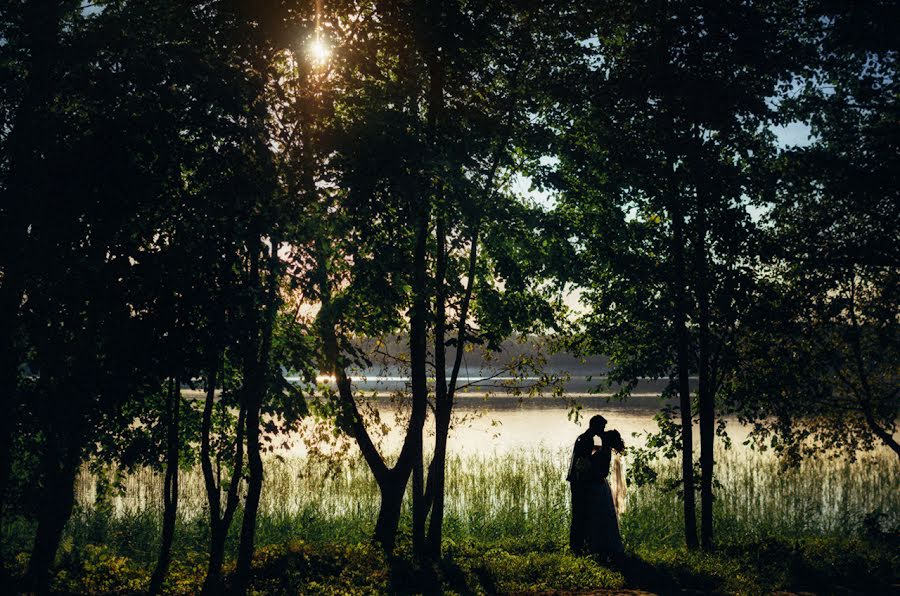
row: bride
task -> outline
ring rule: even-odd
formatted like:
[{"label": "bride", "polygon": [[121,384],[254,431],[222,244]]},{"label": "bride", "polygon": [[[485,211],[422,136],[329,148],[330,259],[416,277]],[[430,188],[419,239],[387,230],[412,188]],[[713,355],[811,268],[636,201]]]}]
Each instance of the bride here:
[{"label": "bride", "polygon": [[[608,556],[617,555],[624,552],[617,519],[617,510],[620,515],[624,508],[625,486],[621,454],[626,448],[619,432],[614,429],[601,433],[601,446],[595,447],[591,457],[590,507],[588,540],[590,553]],[[612,466],[613,472],[613,489],[607,479]]]}]

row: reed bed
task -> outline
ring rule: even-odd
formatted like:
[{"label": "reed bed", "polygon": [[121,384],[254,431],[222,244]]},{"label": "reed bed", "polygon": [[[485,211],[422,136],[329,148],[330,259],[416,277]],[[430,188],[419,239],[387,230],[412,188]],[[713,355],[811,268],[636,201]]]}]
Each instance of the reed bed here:
[{"label": "reed bed", "polygon": [[[900,526],[900,468],[893,453],[883,450],[861,455],[856,462],[822,459],[807,461],[796,469],[782,470],[773,455],[740,449],[718,451],[715,515],[719,540],[736,542],[773,537],[795,539],[817,536],[838,536],[861,532],[866,519],[880,514],[882,522],[891,527]],[[448,539],[487,542],[518,540],[565,545],[568,536],[569,494],[564,478],[569,452],[538,447],[530,451],[449,457],[448,464],[445,535]],[[377,486],[361,459],[348,459],[338,464],[297,457],[279,458],[268,458],[259,517],[258,543],[262,545],[301,538],[307,541],[356,542],[365,539],[372,530],[379,503]],[[162,477],[146,468],[124,476],[120,492],[97,499],[98,478],[85,470],[80,476],[77,489],[79,508],[67,534],[72,545],[103,542],[139,560],[152,560],[160,529]],[[677,478],[681,464],[676,460],[656,461],[659,480],[654,486],[629,487],[626,510],[621,519],[624,542],[635,550],[643,545],[677,545],[683,543],[681,498],[677,491],[665,488],[667,482]],[[203,551],[206,540],[206,497],[199,468],[182,471],[177,552]],[[236,547],[237,535],[229,538],[229,550]],[[408,526],[409,511],[403,514]]]}]

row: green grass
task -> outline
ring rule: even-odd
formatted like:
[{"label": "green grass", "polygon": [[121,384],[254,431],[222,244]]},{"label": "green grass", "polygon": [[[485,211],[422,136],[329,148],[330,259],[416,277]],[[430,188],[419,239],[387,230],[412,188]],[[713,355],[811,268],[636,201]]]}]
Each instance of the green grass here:
[{"label": "green grass", "polygon": [[[621,527],[629,557],[616,567],[570,556],[567,547],[569,489],[563,479],[568,454],[538,449],[507,454],[449,459],[444,560],[425,566],[408,553],[409,512],[405,510],[400,545],[395,557],[388,560],[367,543],[378,509],[378,489],[362,461],[346,461],[339,468],[304,459],[268,460],[258,526],[254,588],[261,593],[297,592],[314,593],[439,591],[483,593],[639,587],[664,592],[673,587],[730,592],[761,592],[780,589],[811,589],[819,591],[872,584],[889,588],[898,582],[897,530],[900,526],[900,469],[893,455],[884,451],[862,456],[857,462],[818,460],[785,472],[771,456],[743,450],[719,451],[715,515],[718,547],[712,555],[683,550],[682,508],[679,495],[662,487],[679,472],[679,462],[662,460],[656,464],[662,483],[630,489]],[[79,506],[67,528],[61,552],[57,587],[64,591],[127,592],[145,586],[158,546],[161,519],[160,476],[144,469],[125,478],[123,494],[96,502],[95,479],[85,472],[78,481]],[[183,475],[173,569],[167,591],[189,594],[202,582],[207,537],[205,495],[199,470],[186,470]],[[23,568],[33,527],[27,520],[13,517],[4,523],[3,558]],[[228,556],[236,554],[240,511],[228,540]]]}]

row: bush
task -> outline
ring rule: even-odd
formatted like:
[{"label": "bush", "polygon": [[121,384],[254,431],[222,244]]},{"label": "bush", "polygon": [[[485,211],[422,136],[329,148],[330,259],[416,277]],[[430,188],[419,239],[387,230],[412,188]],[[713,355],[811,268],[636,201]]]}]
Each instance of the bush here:
[{"label": "bush", "polygon": [[106,546],[88,545],[77,553],[67,553],[53,583],[54,591],[67,593],[102,594],[125,594],[139,592],[145,589],[149,582],[150,574],[147,570],[135,564],[126,557],[114,555]]}]

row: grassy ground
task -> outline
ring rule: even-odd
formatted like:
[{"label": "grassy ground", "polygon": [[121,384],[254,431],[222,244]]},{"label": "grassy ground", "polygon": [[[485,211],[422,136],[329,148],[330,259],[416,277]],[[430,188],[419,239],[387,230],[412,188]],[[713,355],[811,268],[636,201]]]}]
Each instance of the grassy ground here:
[{"label": "grassy ground", "polygon": [[[451,460],[444,558],[434,563],[419,562],[411,555],[405,529],[396,553],[388,559],[367,541],[377,509],[377,492],[364,466],[351,462],[335,470],[311,461],[269,461],[252,586],[259,593],[351,593],[412,592],[499,593],[638,589],[665,594],[681,590],[734,593],[763,593],[778,590],[826,592],[891,592],[900,587],[900,472],[889,454],[870,454],[857,463],[813,461],[797,471],[780,471],[773,459],[748,452],[720,452],[720,483],[716,493],[717,548],[713,554],[695,553],[683,549],[679,496],[662,486],[677,473],[677,462],[658,462],[661,481],[657,486],[631,489],[621,525],[628,554],[620,561],[610,562],[572,557],[566,546],[568,488],[562,480],[565,453],[532,452]],[[95,479],[85,475],[80,483],[81,507],[68,526],[59,562],[55,588],[64,592],[103,593],[139,591],[147,586],[159,538],[158,476],[145,471],[125,479],[123,495],[96,498]],[[173,568],[166,590],[171,593],[196,593],[205,572],[206,524],[202,489],[196,471],[188,471],[184,481]],[[12,516],[4,522],[3,559],[21,572],[26,562],[32,523]],[[233,557],[237,544],[236,531],[229,539],[228,549]]]}]

